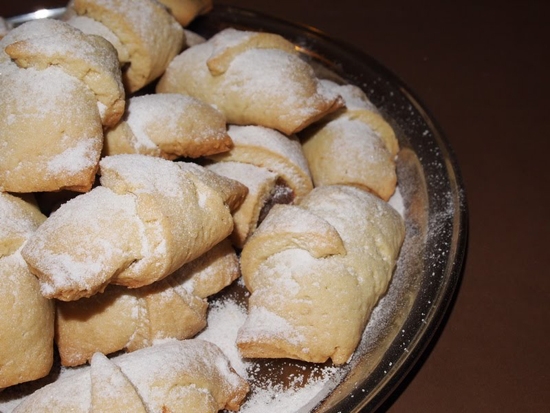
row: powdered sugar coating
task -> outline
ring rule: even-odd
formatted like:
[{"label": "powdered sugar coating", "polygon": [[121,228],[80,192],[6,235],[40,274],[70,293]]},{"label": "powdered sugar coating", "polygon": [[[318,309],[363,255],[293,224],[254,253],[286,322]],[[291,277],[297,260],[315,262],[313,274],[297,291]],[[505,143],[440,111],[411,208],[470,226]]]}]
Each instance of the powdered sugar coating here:
[{"label": "powdered sugar coating", "polygon": [[[297,55],[277,48],[244,48],[234,55],[230,52],[232,59],[223,74],[212,73],[208,66],[209,59],[217,53],[222,46],[229,48],[251,34],[228,30],[219,34],[210,41],[189,48],[175,58],[170,64],[157,87],[157,92],[177,92],[191,95],[212,104],[224,113],[229,123],[244,125],[259,125],[277,129],[288,135],[302,129],[327,113],[332,112],[343,104],[339,96],[319,82],[312,68]],[[222,37],[229,37],[226,41]]]},{"label": "powdered sugar coating", "polygon": [[[134,387],[139,396],[149,411],[159,412],[168,407],[181,406],[182,400],[177,396],[185,395],[187,391],[196,391],[208,393],[213,400],[216,408],[221,410],[225,407],[236,409],[247,392],[248,386],[230,367],[228,361],[218,347],[211,343],[200,340],[188,340],[184,341],[166,340],[151,347],[117,357],[109,361],[104,358],[96,359],[101,364],[114,362],[113,368],[118,368]],[[13,412],[22,412],[42,411],[46,408],[56,408],[60,411],[89,411],[92,407],[90,366],[75,370],[71,375],[64,375],[57,381],[39,390],[24,400]],[[116,396],[112,403],[116,405]]]},{"label": "powdered sugar coating", "polygon": [[23,69],[2,65],[7,68],[0,78],[3,97],[0,104],[0,186],[9,191],[18,192],[51,191],[71,187],[87,190],[91,187],[95,174],[103,140],[103,131],[95,97],[82,82],[57,67],[49,67],[43,70]]},{"label": "powdered sugar coating", "polygon": [[211,106],[192,97],[171,93],[134,96],[129,99],[124,122],[106,133],[106,148],[109,155],[120,153],[139,153],[171,159],[184,156],[194,158],[226,151],[231,147],[231,140],[227,134],[225,117],[218,111]]}]

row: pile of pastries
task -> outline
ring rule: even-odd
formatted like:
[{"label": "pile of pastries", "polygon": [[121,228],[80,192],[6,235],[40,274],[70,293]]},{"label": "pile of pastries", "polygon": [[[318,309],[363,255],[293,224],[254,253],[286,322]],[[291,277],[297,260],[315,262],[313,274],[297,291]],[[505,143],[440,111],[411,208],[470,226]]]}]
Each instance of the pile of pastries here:
[{"label": "pile of pastries", "polygon": [[0,306],[0,389],[48,376],[57,353],[64,367],[84,366],[27,396],[14,411],[125,411],[162,412],[166,411],[211,412],[240,409],[250,385],[236,374],[220,348],[194,337],[206,326],[209,298],[240,278],[249,292],[248,315],[235,343],[243,358],[290,358],[316,363],[346,364],[354,352],[373,309],[388,288],[405,234],[403,218],[387,202],[396,190],[395,160],[399,150],[394,131],[360,88],[320,77],[289,42],[279,35],[228,28],[206,40],[185,28],[196,16],[212,9],[209,0],[71,0],[62,19],[34,20],[5,32],[0,42]]}]

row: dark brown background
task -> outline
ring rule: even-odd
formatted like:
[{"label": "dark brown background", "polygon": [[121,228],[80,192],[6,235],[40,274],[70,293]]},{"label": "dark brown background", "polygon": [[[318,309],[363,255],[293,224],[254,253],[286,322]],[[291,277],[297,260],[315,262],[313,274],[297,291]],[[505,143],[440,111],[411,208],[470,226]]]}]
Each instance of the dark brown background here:
[{"label": "dark brown background", "polygon": [[[509,2],[483,1],[442,2],[433,0],[404,1],[314,0],[228,0],[223,3],[244,7],[317,28],[370,54],[404,80],[428,107],[446,134],[457,155],[466,187],[470,216],[469,250],[462,283],[454,308],[436,344],[384,407],[389,412],[550,412],[550,263],[549,220],[550,84],[550,3],[546,1]],[[0,15],[5,17],[41,8],[65,5],[66,1],[45,1],[20,0],[0,3]]]}]

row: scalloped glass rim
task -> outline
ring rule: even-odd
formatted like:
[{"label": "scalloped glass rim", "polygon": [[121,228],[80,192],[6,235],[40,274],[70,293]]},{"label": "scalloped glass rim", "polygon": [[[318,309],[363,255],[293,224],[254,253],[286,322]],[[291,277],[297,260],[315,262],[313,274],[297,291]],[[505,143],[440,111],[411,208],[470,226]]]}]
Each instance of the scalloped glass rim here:
[{"label": "scalloped glass rim", "polygon": [[[319,413],[375,411],[398,386],[421,357],[440,329],[451,308],[460,283],[467,247],[468,212],[465,192],[456,159],[441,130],[427,109],[407,86],[394,74],[366,53],[346,43],[334,39],[315,29],[232,6],[217,4],[212,12],[196,19],[188,28],[207,37],[227,27],[278,33],[295,43],[306,58],[321,72],[361,87],[395,129],[402,149],[398,164],[398,179],[406,184],[401,186],[409,229],[414,233],[408,243],[415,255],[397,269],[395,278],[402,278],[402,286],[392,286],[375,311],[381,312],[377,322],[368,323],[365,341],[373,339],[373,345],[365,344],[364,351],[351,362],[347,377],[333,388],[328,396],[309,404],[307,408]],[[14,27],[27,21],[45,17],[59,18],[65,8],[56,8],[5,19],[9,25]],[[385,302],[393,299],[391,311],[384,313]]]}]

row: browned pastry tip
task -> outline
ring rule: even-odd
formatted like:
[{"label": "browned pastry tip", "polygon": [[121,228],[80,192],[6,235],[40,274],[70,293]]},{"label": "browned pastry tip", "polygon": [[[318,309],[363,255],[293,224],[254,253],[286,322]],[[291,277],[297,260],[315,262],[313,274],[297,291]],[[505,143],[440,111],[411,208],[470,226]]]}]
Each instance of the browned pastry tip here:
[{"label": "browned pastry tip", "polygon": [[165,5],[180,24],[185,27],[197,16],[207,13],[213,8],[213,4],[212,0],[159,0],[159,2]]}]

